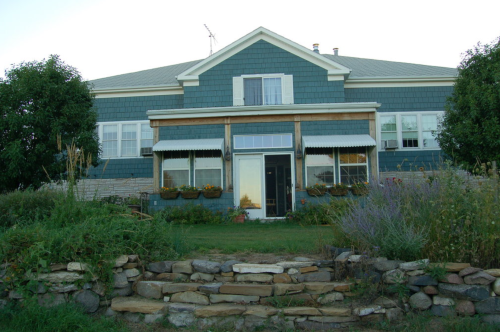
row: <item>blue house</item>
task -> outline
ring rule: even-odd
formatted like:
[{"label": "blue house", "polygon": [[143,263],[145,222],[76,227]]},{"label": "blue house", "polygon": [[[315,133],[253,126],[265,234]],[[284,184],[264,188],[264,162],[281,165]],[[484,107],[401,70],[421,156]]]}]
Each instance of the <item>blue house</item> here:
[{"label": "blue house", "polygon": [[300,201],[307,196],[306,187],[317,183],[329,186],[340,182],[348,184],[367,181],[374,181],[397,168],[405,159],[424,167],[439,158],[440,150],[433,134],[443,113],[446,99],[452,92],[457,69],[341,56],[336,49],[332,54],[321,54],[316,44],[312,51],[262,27],[257,29],[206,59],[105,78],[92,81],[99,115],[98,131],[102,146],[102,165],[92,171],[91,182],[100,183],[101,195],[117,194],[126,195],[145,191],[150,193],[150,206],[154,208],[188,203],[187,199],[163,200],[159,194],[160,188],[187,185],[199,187],[209,184],[223,187],[221,198],[207,199],[202,196],[190,201],[223,211],[236,204],[246,207],[252,218],[281,217],[289,210],[300,208]]}]

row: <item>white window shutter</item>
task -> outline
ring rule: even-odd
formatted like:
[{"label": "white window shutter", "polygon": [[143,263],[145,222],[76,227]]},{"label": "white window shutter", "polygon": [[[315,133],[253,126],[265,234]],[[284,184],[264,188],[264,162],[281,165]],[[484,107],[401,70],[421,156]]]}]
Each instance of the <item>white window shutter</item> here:
[{"label": "white window shutter", "polygon": [[293,75],[284,75],[283,78],[283,104],[294,104],[293,80]]},{"label": "white window shutter", "polygon": [[243,78],[241,77],[233,77],[233,106],[240,106],[244,105],[244,99]]}]

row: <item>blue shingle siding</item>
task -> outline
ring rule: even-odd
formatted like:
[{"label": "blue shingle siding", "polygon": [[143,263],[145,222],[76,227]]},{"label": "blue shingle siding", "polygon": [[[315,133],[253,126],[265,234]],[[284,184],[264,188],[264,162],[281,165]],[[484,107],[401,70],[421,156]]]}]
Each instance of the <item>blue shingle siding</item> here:
[{"label": "blue shingle siding", "polygon": [[442,87],[412,87],[390,88],[357,88],[345,89],[345,102],[377,102],[382,104],[378,111],[381,112],[420,111],[443,111],[445,106],[446,98],[451,95],[454,87],[448,86]]},{"label": "blue shingle siding", "polygon": [[244,75],[282,73],[288,75],[293,75],[295,104],[326,103],[344,102],[344,94],[343,81],[328,81],[326,70],[288,52],[265,41],[260,40],[203,73],[199,77],[199,86],[193,87],[184,87],[184,108],[217,107],[233,106],[233,77]]},{"label": "blue shingle siding", "polygon": [[98,122],[115,121],[142,120],[148,120],[146,113],[147,110],[166,109],[177,109],[183,107],[183,94],[177,95],[163,95],[155,96],[133,97],[107,98],[101,98],[95,99],[94,104],[98,111]]},{"label": "blue shingle siding", "polygon": [[170,140],[193,139],[198,139],[225,138],[225,129],[223,124],[219,124],[217,125],[202,125],[180,126],[176,126],[160,127],[160,140]]},{"label": "blue shingle siding", "polygon": [[234,124],[231,125],[231,135],[246,135],[269,134],[280,134],[289,133],[294,134],[295,126],[293,122],[270,122],[266,123],[256,123]]},{"label": "blue shingle siding", "polygon": [[369,134],[369,120],[342,120],[340,121],[307,121],[301,122],[301,133],[303,136],[314,135],[350,135]]},{"label": "blue shingle siding", "polygon": [[153,158],[124,158],[122,159],[110,159],[106,166],[107,160],[101,160],[100,165],[94,168],[89,171],[89,178],[94,179],[134,178],[153,178]]},{"label": "blue shingle siding", "polygon": [[[380,172],[389,171],[395,171],[399,170],[403,171],[418,170],[419,167],[425,167],[426,170],[435,169],[446,157],[443,152],[439,150],[418,151],[412,150],[414,151],[379,151],[379,168]],[[400,164],[401,169],[397,168]]]}]

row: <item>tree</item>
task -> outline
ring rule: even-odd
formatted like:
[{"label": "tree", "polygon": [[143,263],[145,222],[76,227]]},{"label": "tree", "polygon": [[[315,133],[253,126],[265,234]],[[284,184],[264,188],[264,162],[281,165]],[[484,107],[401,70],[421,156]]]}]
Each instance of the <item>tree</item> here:
[{"label": "tree", "polygon": [[445,115],[437,134],[437,139],[442,150],[457,162],[463,164],[469,168],[478,162],[500,161],[500,38],[490,44],[483,45],[479,44],[466,52],[458,68],[458,75],[452,96],[448,98]]},{"label": "tree", "polygon": [[17,189],[38,188],[50,179],[58,179],[60,174],[64,174],[67,158],[67,153],[60,151],[73,142],[80,150],[92,156],[92,165],[96,166],[99,147],[96,130],[97,113],[93,107],[93,97],[88,83],[83,80],[76,69],[66,64],[56,55],[51,55],[49,59],[38,62],[31,62],[14,65],[5,72],[6,78],[0,82],[0,193]]}]

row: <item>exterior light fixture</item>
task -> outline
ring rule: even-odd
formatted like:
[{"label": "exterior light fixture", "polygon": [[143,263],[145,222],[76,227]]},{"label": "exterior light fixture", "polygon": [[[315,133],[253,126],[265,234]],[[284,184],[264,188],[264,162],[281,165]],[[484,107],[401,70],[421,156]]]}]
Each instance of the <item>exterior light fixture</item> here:
[{"label": "exterior light fixture", "polygon": [[227,161],[231,161],[231,153],[228,145],[226,148],[225,157],[223,158]]}]

